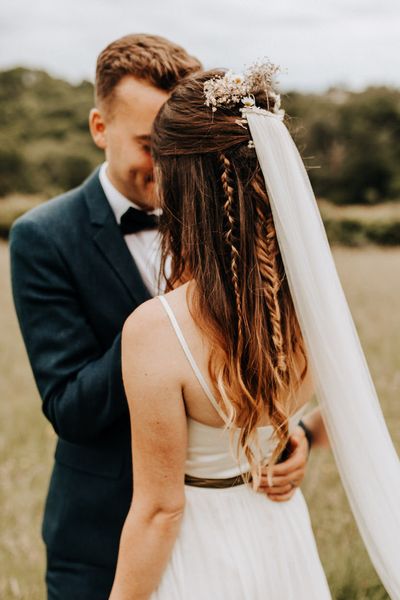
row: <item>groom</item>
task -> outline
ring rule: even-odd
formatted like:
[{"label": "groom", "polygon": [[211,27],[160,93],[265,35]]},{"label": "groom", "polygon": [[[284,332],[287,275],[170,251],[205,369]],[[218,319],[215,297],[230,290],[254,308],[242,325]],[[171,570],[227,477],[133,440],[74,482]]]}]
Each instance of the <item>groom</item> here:
[{"label": "groom", "polygon": [[[96,76],[96,107],[90,112],[90,130],[96,145],[104,150],[107,161],[79,187],[28,212],[14,224],[10,237],[13,291],[16,309],[33,372],[43,403],[43,411],[58,436],[54,464],[45,509],[42,532],[47,551],[47,582],[49,600],[106,600],[112,587],[121,530],[132,499],[132,478],[129,415],[121,377],[121,332],[124,321],[135,308],[158,292],[156,281],[159,262],[150,142],[151,126],[157,112],[179,80],[201,68],[199,61],[189,55],[180,47],[161,37],[146,35],[128,35],[110,44],[98,57]],[[279,486],[268,491],[270,497],[279,500],[288,499],[282,488],[291,472],[304,473],[308,445],[299,429],[297,449],[287,464],[287,474],[279,477]]]}]

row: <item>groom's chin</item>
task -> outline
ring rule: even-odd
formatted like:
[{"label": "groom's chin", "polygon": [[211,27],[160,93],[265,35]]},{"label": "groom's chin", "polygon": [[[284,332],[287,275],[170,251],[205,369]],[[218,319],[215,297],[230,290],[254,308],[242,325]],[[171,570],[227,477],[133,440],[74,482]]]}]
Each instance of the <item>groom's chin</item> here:
[{"label": "groom's chin", "polygon": [[145,210],[152,210],[159,205],[155,188],[154,181],[150,181],[146,183],[144,181],[141,186],[136,185],[134,189],[134,197],[129,198],[134,202],[141,206]]}]

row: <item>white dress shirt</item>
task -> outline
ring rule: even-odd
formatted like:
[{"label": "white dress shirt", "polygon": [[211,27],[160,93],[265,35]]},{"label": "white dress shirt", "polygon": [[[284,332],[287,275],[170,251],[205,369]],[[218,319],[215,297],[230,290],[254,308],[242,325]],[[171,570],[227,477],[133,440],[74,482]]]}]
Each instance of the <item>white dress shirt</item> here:
[{"label": "white dress shirt", "polygon": [[[164,283],[161,284],[161,290],[158,286],[158,278],[160,267],[161,254],[160,249],[161,236],[158,230],[145,230],[135,233],[128,234],[123,236],[126,243],[131,254],[134,259],[144,283],[148,289],[151,295],[155,296],[164,292]],[[99,179],[107,199],[112,209],[118,224],[120,224],[122,215],[131,207],[142,210],[139,206],[127,199],[124,195],[119,192],[111,182],[107,174],[107,164],[106,162],[101,165],[99,175]],[[156,209],[148,214],[161,214],[161,209]]]}]

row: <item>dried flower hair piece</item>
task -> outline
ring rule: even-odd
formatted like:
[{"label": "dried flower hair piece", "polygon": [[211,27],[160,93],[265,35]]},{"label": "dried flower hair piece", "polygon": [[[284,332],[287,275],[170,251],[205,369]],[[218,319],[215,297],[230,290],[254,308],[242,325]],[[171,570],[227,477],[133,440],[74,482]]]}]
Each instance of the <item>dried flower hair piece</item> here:
[{"label": "dried flower hair piece", "polygon": [[[231,70],[227,71],[224,76],[214,77],[206,81],[204,84],[205,106],[210,106],[214,113],[220,105],[229,107],[240,103],[244,106],[240,109],[243,115],[247,109],[256,110],[264,110],[256,106],[254,94],[263,89],[268,98],[274,98],[274,104],[272,113],[282,119],[284,118],[285,111],[280,108],[280,96],[276,91],[276,85],[275,76],[282,69],[268,60],[256,62],[246,69],[244,73],[235,73]],[[240,126],[245,121],[245,115],[242,119],[237,121]]]}]

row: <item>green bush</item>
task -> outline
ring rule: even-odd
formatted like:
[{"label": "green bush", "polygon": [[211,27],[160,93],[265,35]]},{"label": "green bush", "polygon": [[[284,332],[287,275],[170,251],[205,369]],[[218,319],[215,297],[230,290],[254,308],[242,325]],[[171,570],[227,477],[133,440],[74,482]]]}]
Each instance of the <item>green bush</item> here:
[{"label": "green bush", "polygon": [[400,221],[386,222],[365,222],[352,219],[324,219],[327,236],[330,243],[338,243],[349,246],[361,246],[370,243],[389,246],[400,245]]},{"label": "green bush", "polygon": [[317,196],[326,198],[338,204],[375,204],[390,200],[400,200],[400,182],[398,165],[400,164],[400,90],[382,86],[368,88],[361,92],[352,92],[333,88],[324,94],[310,94],[288,93],[284,100],[285,109],[291,117],[290,126],[306,165],[310,168],[309,175]]},{"label": "green bush", "polygon": [[400,222],[378,222],[376,223],[371,223],[366,225],[367,237],[371,242],[378,244],[391,246],[392,245],[400,245]]},{"label": "green bush", "polygon": [[78,186],[89,174],[93,167],[91,162],[87,157],[71,154],[53,154],[45,157],[37,166],[38,169],[47,180],[50,185],[65,190]]},{"label": "green bush", "polygon": [[0,150],[0,197],[13,193],[38,194],[50,197],[80,183],[103,158],[103,153],[95,147],[88,130],[88,113],[93,104],[93,86],[87,81],[75,86],[65,81],[53,78],[43,71],[18,68],[0,72]]},{"label": "green bush", "polygon": [[366,233],[364,225],[360,221],[343,219],[344,220],[334,220],[328,219],[324,221],[325,227],[329,241],[335,243],[339,243],[351,246],[359,246],[365,244],[366,240]]},{"label": "green bush", "polygon": [[24,158],[21,153],[15,149],[8,147],[0,146],[0,196],[4,196],[11,193],[17,189],[19,192],[19,183],[25,175],[26,165]]}]

